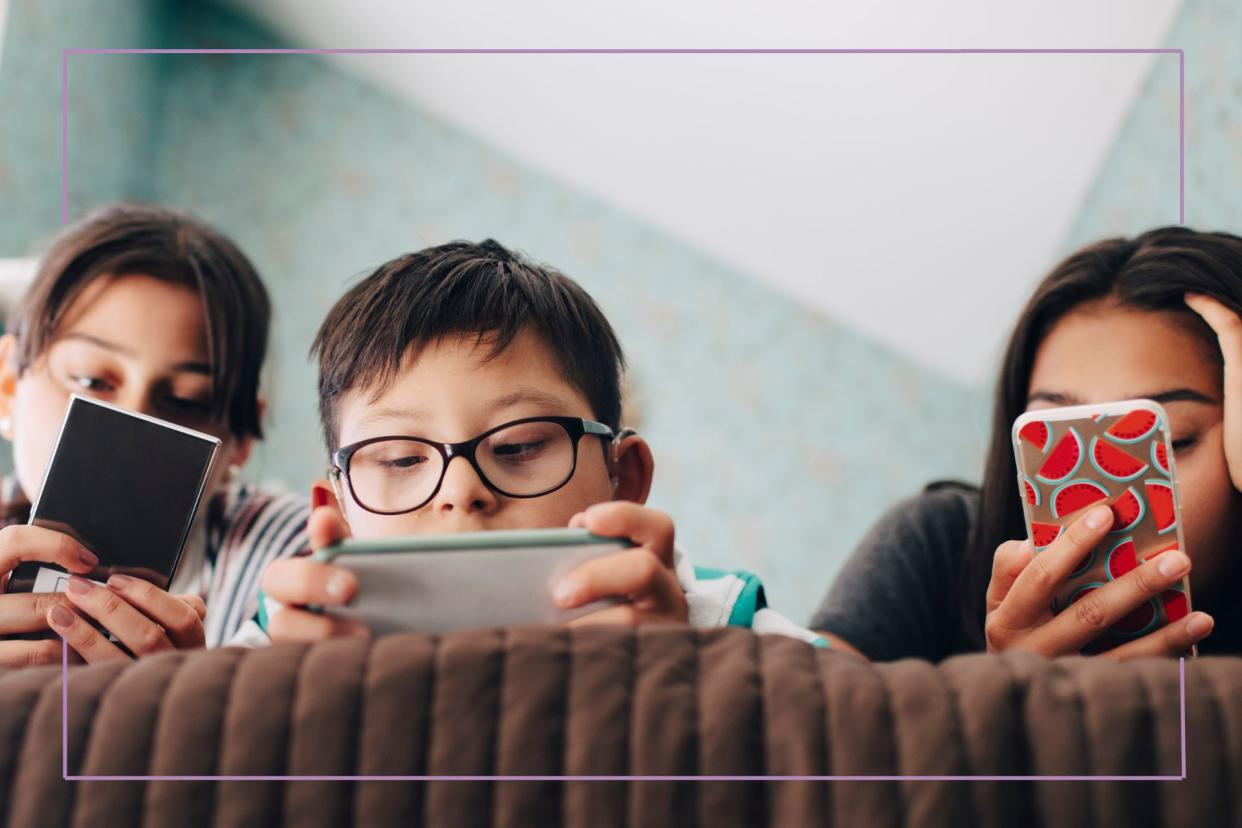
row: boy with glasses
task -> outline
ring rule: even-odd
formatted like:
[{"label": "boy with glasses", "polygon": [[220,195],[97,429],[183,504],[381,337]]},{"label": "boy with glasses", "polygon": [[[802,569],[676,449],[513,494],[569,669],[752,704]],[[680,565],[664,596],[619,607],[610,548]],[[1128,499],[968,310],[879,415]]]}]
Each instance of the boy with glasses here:
[{"label": "boy with glasses", "polygon": [[[762,589],[753,575],[696,569],[675,546],[672,518],[645,506],[655,465],[647,441],[620,424],[623,352],[609,323],[585,290],[563,274],[531,263],[490,240],[477,244],[456,242],[405,255],[385,264],[351,290],[330,311],[311,350],[319,360],[320,414],[331,459],[330,480],[317,481],[308,533],[315,550],[346,538],[530,528],[583,527],[598,535],[631,539],[633,547],[580,564],[554,587],[553,599],[566,610],[609,597],[622,601],[571,623],[689,622],[699,626],[732,624],[797,636],[824,647],[823,640],[765,607]],[[274,640],[311,640],[368,632],[354,623],[303,609],[307,604],[342,605],[353,599],[358,584],[348,569],[303,558],[276,560],[264,573],[264,625]]]}]

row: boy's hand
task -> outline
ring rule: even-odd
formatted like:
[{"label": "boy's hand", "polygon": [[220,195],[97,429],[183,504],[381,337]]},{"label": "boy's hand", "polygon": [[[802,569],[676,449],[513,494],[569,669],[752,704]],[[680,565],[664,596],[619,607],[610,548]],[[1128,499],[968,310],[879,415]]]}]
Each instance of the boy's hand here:
[{"label": "boy's hand", "polygon": [[[262,590],[271,598],[285,605],[270,618],[268,632],[273,641],[316,641],[336,637],[369,635],[369,630],[362,624],[308,611],[304,607],[309,604],[336,606],[347,604],[355,595],[359,584],[351,571],[337,565],[315,561],[305,557],[274,560],[263,573]],[[329,503],[315,507],[309,517],[308,536],[311,549],[316,550],[336,543],[350,536],[349,528],[334,498],[329,497]]]},{"label": "boy's hand", "polygon": [[569,522],[569,526],[587,529],[600,536],[626,538],[634,542],[634,547],[581,564],[559,581],[552,594],[558,607],[570,609],[606,598],[622,598],[629,603],[603,609],[575,619],[571,624],[612,624],[631,625],[654,622],[687,622],[688,604],[674,569],[674,527],[672,519],[664,513],[629,502],[615,501],[595,505],[576,515]]}]

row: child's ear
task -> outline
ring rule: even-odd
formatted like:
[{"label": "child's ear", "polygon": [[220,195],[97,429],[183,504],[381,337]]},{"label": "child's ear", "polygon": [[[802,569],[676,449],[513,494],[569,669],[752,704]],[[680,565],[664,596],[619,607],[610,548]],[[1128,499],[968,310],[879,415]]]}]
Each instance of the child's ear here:
[{"label": "child's ear", "polygon": [[311,488],[311,501],[312,509],[327,505],[333,506],[345,520],[345,514],[341,502],[338,489],[339,484],[336,478],[330,479],[319,478],[313,482]]},{"label": "child's ear", "polygon": [[630,433],[617,442],[613,448],[614,458],[611,470],[611,477],[613,485],[613,499],[633,502],[641,505],[645,504],[650,492],[654,471],[654,458],[649,445],[640,435]]},{"label": "child's ear", "polygon": [[11,334],[0,335],[0,436],[11,442],[15,436],[14,419],[14,408],[18,375],[16,360],[16,337]]}]

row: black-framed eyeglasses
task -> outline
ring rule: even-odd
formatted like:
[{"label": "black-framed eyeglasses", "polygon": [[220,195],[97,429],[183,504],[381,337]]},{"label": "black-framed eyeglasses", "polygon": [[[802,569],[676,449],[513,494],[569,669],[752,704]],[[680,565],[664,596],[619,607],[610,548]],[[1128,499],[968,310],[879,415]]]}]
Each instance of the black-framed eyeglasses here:
[{"label": "black-framed eyeglasses", "polygon": [[513,498],[533,498],[550,494],[567,484],[576,470],[578,444],[584,435],[598,436],[610,443],[615,433],[606,425],[581,418],[552,416],[526,418],[504,423],[462,443],[443,443],[412,436],[384,436],[367,439],[340,448],[333,453],[331,474],[338,483],[343,476],[351,497],[361,508],[379,515],[396,515],[415,511],[430,502],[438,492],[452,458],[466,458],[485,485],[500,495]]}]

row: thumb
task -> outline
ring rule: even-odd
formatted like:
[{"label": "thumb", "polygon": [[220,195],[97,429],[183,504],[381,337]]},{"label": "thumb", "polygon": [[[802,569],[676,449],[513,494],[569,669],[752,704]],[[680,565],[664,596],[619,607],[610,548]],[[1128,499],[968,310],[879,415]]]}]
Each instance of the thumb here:
[{"label": "thumb", "polygon": [[310,547],[314,551],[333,545],[349,537],[350,533],[349,527],[339,509],[334,505],[326,505],[314,509],[311,513],[308,524],[308,539]]},{"label": "thumb", "polygon": [[314,506],[310,514],[307,528],[309,544],[313,552],[335,544],[352,535],[336,497],[327,481],[319,480],[312,487],[312,502]]}]

